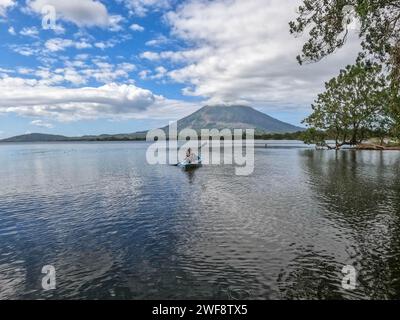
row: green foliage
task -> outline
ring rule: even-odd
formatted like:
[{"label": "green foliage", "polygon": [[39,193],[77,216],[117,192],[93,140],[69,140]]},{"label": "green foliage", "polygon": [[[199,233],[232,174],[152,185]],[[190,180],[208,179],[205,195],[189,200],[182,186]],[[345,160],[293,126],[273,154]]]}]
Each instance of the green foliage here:
[{"label": "green foliage", "polygon": [[321,147],[328,146],[326,142],[328,138],[328,133],[325,131],[318,130],[315,128],[310,128],[304,132],[302,136],[302,140],[307,144],[315,144],[318,146],[316,147]]},{"label": "green foliage", "polygon": [[[256,133],[255,138],[257,140],[303,140],[304,131],[298,131],[300,132],[288,133]],[[245,133],[243,136],[244,140],[246,138]]]},{"label": "green foliage", "polygon": [[335,78],[326,83],[326,91],[319,95],[312,107],[313,113],[303,121],[310,129],[305,137],[305,142],[328,146],[325,141],[328,137],[334,140],[335,144],[333,148],[337,149],[345,145],[355,145],[361,143],[364,139],[368,138],[371,132],[378,133],[382,136],[386,135],[392,124],[391,118],[388,115],[388,109],[384,98],[388,96],[387,85],[385,79],[382,75],[380,65],[376,64],[357,62],[355,65],[347,67]]},{"label": "green foliage", "polygon": [[367,55],[386,66],[394,82],[399,82],[400,78],[400,7],[399,0],[303,0],[303,5],[298,8],[299,15],[295,21],[290,22],[291,33],[298,35],[309,31],[309,39],[304,45],[302,53],[298,58],[300,63],[318,61],[344,45],[348,37],[350,27],[353,23],[352,14],[359,25],[358,35],[362,41],[363,52],[362,56]]},{"label": "green foliage", "polygon": [[[303,5],[298,8],[299,15],[295,21],[290,22],[290,32],[296,36],[308,31],[309,37],[303,47],[302,54],[297,57],[300,63],[317,62],[340,48],[345,44],[350,32],[350,26],[356,22],[359,28],[355,31],[358,35],[362,42],[362,52],[360,52],[357,64],[342,71],[338,78],[332,79],[327,85],[327,92],[319,96],[313,108],[313,114],[304,121],[311,126],[323,130],[334,136],[337,145],[358,143],[368,132],[372,133],[382,141],[387,134],[400,141],[400,0],[303,0]],[[367,69],[368,63],[363,65],[360,61],[375,61]],[[380,71],[387,78],[377,78]],[[368,82],[361,86],[359,82]]]},{"label": "green foliage", "polygon": [[400,141],[400,91],[399,89],[400,83],[395,83],[387,89],[387,93],[386,100],[388,104],[387,113],[391,120],[390,125],[390,132],[391,136]]}]

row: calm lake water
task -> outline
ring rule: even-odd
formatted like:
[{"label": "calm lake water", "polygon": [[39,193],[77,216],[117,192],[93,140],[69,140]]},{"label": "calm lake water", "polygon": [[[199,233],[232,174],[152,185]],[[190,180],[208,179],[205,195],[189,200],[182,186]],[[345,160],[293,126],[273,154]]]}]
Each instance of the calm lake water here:
[{"label": "calm lake water", "polygon": [[[175,167],[147,165],[145,159],[146,143],[61,143],[57,144],[0,144],[0,299],[40,299],[44,298],[83,299],[311,299],[400,298],[400,153],[368,151],[320,151],[304,148],[284,148],[256,149],[255,173],[247,177],[234,176],[234,166],[206,166],[190,173]],[[352,264],[358,272],[357,288],[352,292],[342,289],[342,267]],[[43,291],[41,270],[44,265],[53,265],[56,269],[57,289],[52,291]]]}]

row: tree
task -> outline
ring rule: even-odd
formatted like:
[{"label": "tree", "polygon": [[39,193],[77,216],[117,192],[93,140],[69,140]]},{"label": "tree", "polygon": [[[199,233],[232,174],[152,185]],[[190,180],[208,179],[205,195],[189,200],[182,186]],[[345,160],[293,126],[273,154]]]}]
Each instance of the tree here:
[{"label": "tree", "polygon": [[387,114],[390,119],[389,123],[391,136],[395,138],[400,142],[400,93],[399,86],[400,88],[400,83],[392,83],[386,91],[386,96],[385,98],[388,104],[387,109]]},{"label": "tree", "polygon": [[290,22],[291,33],[297,35],[309,30],[309,39],[304,45],[302,54],[297,57],[300,63],[318,61],[325,57],[344,45],[348,37],[353,15],[360,25],[358,35],[362,42],[363,51],[362,56],[369,55],[369,59],[374,59],[386,67],[388,72],[391,76],[392,83],[400,83],[400,0],[303,0],[303,5],[298,8],[299,15],[295,21]]},{"label": "tree", "polygon": [[[385,78],[381,74],[381,66],[377,64],[367,63],[358,61],[355,65],[346,67],[337,77],[331,80],[325,85],[326,91],[319,95],[312,107],[313,113],[307,118],[304,121],[310,129],[306,135],[306,142],[313,142],[321,146],[325,146],[331,149],[338,149],[345,145],[353,146],[361,143],[369,134],[385,127],[387,117],[385,113],[387,109],[383,97],[387,94]],[[329,137],[335,141],[334,146],[329,145],[325,140]]]}]

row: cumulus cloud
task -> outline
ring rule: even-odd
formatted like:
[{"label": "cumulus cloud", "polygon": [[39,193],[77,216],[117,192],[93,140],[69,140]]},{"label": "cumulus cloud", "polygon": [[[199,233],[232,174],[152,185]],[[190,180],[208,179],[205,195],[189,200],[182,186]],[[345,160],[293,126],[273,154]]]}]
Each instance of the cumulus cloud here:
[{"label": "cumulus cloud", "polygon": [[37,28],[35,27],[24,27],[20,32],[21,35],[30,37],[37,38],[39,34],[39,32]]},{"label": "cumulus cloud", "polygon": [[[59,121],[74,121],[88,119],[109,118],[107,119],[145,118],[149,117],[170,119],[174,117],[174,113],[188,114],[196,109],[193,104],[170,100],[155,94],[148,90],[140,88],[132,84],[128,85],[120,85],[113,83],[98,87],[69,88],[58,86],[48,86],[35,79],[28,79],[13,77],[0,78],[0,88],[2,95],[0,102],[0,113],[13,113],[23,116],[51,119]],[[39,122],[35,120],[34,125],[42,125],[47,122]]]},{"label": "cumulus cloud", "polygon": [[[78,86],[85,85],[90,81],[94,81],[100,84],[108,84],[106,83],[121,81],[131,83],[130,76],[137,68],[133,63],[123,62],[114,64],[107,62],[106,58],[99,57],[88,60],[89,55],[85,54],[81,54],[72,59],[65,60],[61,59],[58,61],[64,64],[53,67],[41,66],[34,69],[20,66],[16,68],[18,74],[25,77],[32,77],[36,80],[38,84],[47,86],[56,85],[68,85],[76,87]],[[13,70],[3,69],[0,68],[0,75],[5,74],[4,78],[13,73]]]},{"label": "cumulus cloud", "polygon": [[100,41],[95,43],[94,46],[99,49],[104,50],[106,49],[115,47],[118,43],[118,41],[111,39],[107,41]]},{"label": "cumulus cloud", "polygon": [[165,9],[169,8],[171,4],[174,0],[122,0],[131,11],[131,14],[138,16],[145,16],[149,11],[156,10]]},{"label": "cumulus cloud", "polygon": [[10,34],[15,36],[16,34],[16,30],[15,32],[14,26],[13,28],[12,26],[8,28],[9,35]]},{"label": "cumulus cloud", "polygon": [[109,27],[110,31],[117,32],[123,30],[123,28],[121,25],[121,23],[125,21],[125,19],[123,16],[119,15],[113,15],[109,17]]},{"label": "cumulus cloud", "polygon": [[47,41],[46,41],[45,45],[46,49],[52,52],[63,51],[67,48],[72,47],[76,48],[77,49],[85,49],[90,48],[93,46],[85,40],[83,39],[78,41],[74,41],[70,39],[55,38]]},{"label": "cumulus cloud", "polygon": [[4,17],[6,16],[6,12],[9,8],[13,7],[16,3],[16,0],[0,0],[0,17]]},{"label": "cumulus cloud", "polygon": [[[138,75],[142,79],[161,81],[167,79],[184,84],[183,94],[206,99],[208,103],[240,103],[273,108],[308,106],[323,87],[324,82],[338,73],[339,68],[353,62],[359,47],[358,41],[351,41],[349,45],[332,57],[313,65],[299,66],[295,58],[301,50],[304,39],[297,39],[290,35],[288,22],[296,17],[296,9],[301,0],[190,0],[182,2],[176,9],[165,14],[165,20],[171,30],[167,37],[157,36],[146,43],[147,47],[140,57],[148,61]],[[78,49],[95,48],[104,50],[124,41],[123,35],[110,40],[91,38],[82,30],[71,39],[60,36],[41,42],[9,46],[12,50],[26,56],[35,56],[51,59],[57,58],[59,63],[33,69],[15,68],[21,78],[11,77],[10,73],[0,70],[0,89],[3,94],[0,103],[0,113],[11,112],[26,116],[63,121],[72,121],[81,119],[112,118],[157,118],[174,119],[189,114],[200,105],[168,99],[136,86],[130,75],[136,70],[136,66],[128,63],[113,64],[94,56],[82,55],[63,58],[70,48]],[[43,5],[54,5],[60,18],[80,26],[91,26],[108,27],[117,32],[126,18],[110,15],[103,3],[98,0],[27,0],[30,9],[40,14]],[[171,0],[118,0],[129,6],[133,15],[145,15],[152,10],[171,9]],[[169,46],[167,51],[151,48],[165,43],[171,40],[177,46]],[[130,30],[143,31],[144,27],[132,23]],[[0,9],[3,4],[13,2],[8,0],[0,0]],[[25,35],[29,35],[29,29],[24,31]],[[16,34],[13,28],[8,32]]]},{"label": "cumulus cloud", "polygon": [[23,56],[29,57],[32,56],[41,54],[42,52],[41,48],[40,48],[38,43],[35,43],[31,45],[21,45],[13,44],[9,46],[11,50]]},{"label": "cumulus cloud", "polygon": [[132,24],[130,27],[131,30],[134,31],[142,32],[146,29],[140,25],[136,24]]},{"label": "cumulus cloud", "polygon": [[139,73],[139,77],[143,80],[159,80],[165,78],[166,74],[167,76],[168,71],[165,67],[161,66],[159,66],[155,68],[154,71],[148,70],[143,70],[140,72]]},{"label": "cumulus cloud", "polygon": [[169,41],[169,39],[163,35],[159,35],[154,39],[147,41],[146,44],[148,46],[159,46],[167,44]]},{"label": "cumulus cloud", "polygon": [[353,63],[358,49],[358,42],[354,41],[344,50],[332,57],[318,64],[300,67],[294,57],[300,52],[304,39],[297,39],[290,35],[288,23],[296,17],[296,7],[300,4],[300,0],[217,0],[213,1],[193,0],[185,2],[175,10],[166,14],[166,19],[172,29],[171,34],[187,43],[187,50],[182,50],[157,52],[147,51],[141,54],[142,58],[154,61],[169,60],[179,66],[168,72],[168,76],[175,81],[187,85],[183,92],[187,95],[208,98],[210,103],[243,103],[266,106],[308,105],[319,91],[323,89],[323,83],[338,73],[339,69],[349,63]]},{"label": "cumulus cloud", "polygon": [[117,27],[118,22],[121,20],[119,16],[110,16],[105,5],[99,1],[95,0],[70,0],[66,1],[54,0],[28,0],[28,7],[35,13],[41,14],[44,6],[48,5],[53,6],[56,10],[57,16],[64,20],[75,24],[80,27],[91,27],[95,26],[104,27],[110,27],[119,30]]}]

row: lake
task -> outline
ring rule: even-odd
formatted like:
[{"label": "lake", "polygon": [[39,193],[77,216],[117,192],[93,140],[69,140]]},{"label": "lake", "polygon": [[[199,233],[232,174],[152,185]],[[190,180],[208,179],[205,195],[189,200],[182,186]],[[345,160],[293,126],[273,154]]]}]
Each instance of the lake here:
[{"label": "lake", "polygon": [[[205,166],[194,171],[185,172],[176,167],[146,165],[145,154],[148,144],[143,142],[114,143],[0,144],[0,299],[317,299],[400,299],[400,153],[369,151],[318,151],[300,144],[289,145],[275,142],[275,148],[256,149],[254,173],[250,176],[235,176],[233,166]],[[353,291],[342,288],[342,268],[348,264],[357,270],[357,286]],[[47,291],[42,288],[42,267],[50,264],[56,269],[56,289]]]}]

